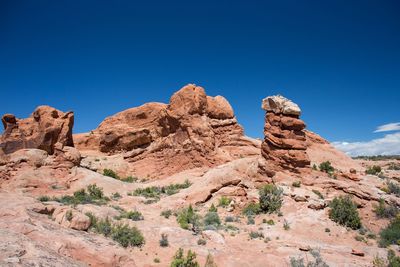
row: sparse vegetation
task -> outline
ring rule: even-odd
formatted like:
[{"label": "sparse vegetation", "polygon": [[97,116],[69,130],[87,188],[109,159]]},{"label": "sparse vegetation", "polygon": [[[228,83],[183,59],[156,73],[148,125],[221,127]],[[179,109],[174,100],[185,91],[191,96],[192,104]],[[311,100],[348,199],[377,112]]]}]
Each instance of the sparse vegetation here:
[{"label": "sparse vegetation", "polygon": [[205,226],[209,226],[211,225],[216,227],[217,229],[221,224],[221,222],[219,216],[217,212],[209,212],[205,215],[204,220],[204,224]]},{"label": "sparse vegetation", "polygon": [[301,187],[301,181],[296,181],[292,183],[293,188],[294,187],[298,187],[297,188]]},{"label": "sparse vegetation", "polygon": [[265,222],[269,225],[275,225],[275,224],[274,220],[270,219]]},{"label": "sparse vegetation", "polygon": [[65,216],[66,216],[67,221],[71,221],[73,217],[73,215],[72,210],[69,210],[67,211]]},{"label": "sparse vegetation", "polygon": [[374,166],[369,166],[366,171],[366,174],[373,175],[377,175],[382,171],[381,167],[377,165],[372,165]]},{"label": "sparse vegetation", "polygon": [[327,161],[320,163],[319,168],[319,170],[326,173],[331,174],[334,172],[334,167],[332,166],[330,161]]},{"label": "sparse vegetation", "polygon": [[158,258],[154,258],[153,262],[154,261],[156,263],[160,263],[160,259]]},{"label": "sparse vegetation", "polygon": [[113,200],[117,200],[123,197],[117,192],[116,192],[114,193],[113,193],[111,197]]},{"label": "sparse vegetation", "polygon": [[232,216],[228,216],[226,217],[225,218],[225,222],[235,222],[236,220],[236,218]]},{"label": "sparse vegetation", "polygon": [[200,216],[194,211],[192,206],[190,204],[188,208],[185,208],[178,212],[177,221],[181,228],[185,229],[189,229],[190,224],[191,225],[194,227],[198,227],[200,219]]},{"label": "sparse vegetation", "polygon": [[145,240],[142,234],[136,227],[132,227],[127,224],[122,224],[118,223],[116,224],[112,223],[109,218],[104,219],[100,219],[96,218],[92,213],[85,214],[90,218],[91,223],[90,228],[91,231],[101,234],[107,237],[111,237],[114,241],[118,242],[121,246],[125,247],[134,246],[140,247],[145,244]]},{"label": "sparse vegetation", "polygon": [[395,163],[393,162],[389,164],[388,169],[389,170],[400,170],[400,165],[399,163]]},{"label": "sparse vegetation", "polygon": [[187,253],[186,257],[184,256],[184,252],[182,248],[179,248],[174,257],[172,263],[171,261],[170,267],[200,267],[199,263],[196,260],[196,253],[195,253],[190,250]]},{"label": "sparse vegetation", "polygon": [[206,260],[204,267],[218,267],[216,263],[215,264],[214,259],[212,255],[210,254],[208,254]]},{"label": "sparse vegetation", "polygon": [[97,186],[96,184],[92,184],[87,186],[86,190],[84,189],[79,190],[73,193],[73,196],[68,196],[68,195],[60,197],[61,198],[53,198],[52,200],[62,203],[66,205],[88,204],[94,204],[101,205],[105,204],[110,200],[108,197],[104,196],[102,188],[98,187]]},{"label": "sparse vegetation", "polygon": [[52,199],[48,196],[44,195],[45,196],[41,196],[37,199],[41,202],[46,202],[51,200]]},{"label": "sparse vegetation", "polygon": [[169,246],[168,235],[163,233],[162,235],[161,233],[161,239],[159,241],[160,246],[163,247],[167,247]]},{"label": "sparse vegetation", "polygon": [[375,156],[361,156],[353,157],[353,159],[361,159],[374,161],[389,160],[400,160],[400,155],[377,155]]},{"label": "sparse vegetation", "polygon": [[180,184],[173,184],[166,186],[161,186],[163,187],[156,186],[141,188],[137,188],[132,194],[132,195],[137,196],[142,196],[146,198],[159,199],[163,195],[172,195],[177,193],[182,189],[189,188],[191,184],[187,179],[184,183]]},{"label": "sparse vegetation", "polygon": [[399,212],[399,208],[393,204],[386,205],[384,199],[380,199],[379,204],[375,206],[374,207],[374,211],[378,218],[394,218]]},{"label": "sparse vegetation", "polygon": [[110,169],[104,169],[103,171],[103,175],[106,176],[119,180],[130,183],[135,182],[139,179],[138,178],[130,176],[129,176],[125,178],[120,177],[116,172]]},{"label": "sparse vegetation", "polygon": [[167,219],[172,215],[172,211],[168,209],[169,210],[165,210],[161,212],[161,216],[165,217]]},{"label": "sparse vegetation", "polygon": [[225,196],[223,196],[219,199],[218,206],[226,208],[224,207],[226,207],[230,204],[231,200],[231,199]]},{"label": "sparse vegetation", "polygon": [[283,225],[284,230],[286,230],[286,231],[290,229],[290,225],[288,221],[285,219]]},{"label": "sparse vegetation", "polygon": [[310,253],[314,259],[315,260],[310,260],[307,264],[307,266],[304,262],[304,258],[303,258],[299,256],[298,258],[292,257],[291,256],[290,261],[291,267],[329,267],[329,266],[323,259],[320,254],[320,251],[316,249],[312,249],[311,251],[310,249]]},{"label": "sparse vegetation", "polygon": [[381,230],[380,235],[379,245],[382,247],[386,247],[389,245],[395,244],[399,245],[400,243],[400,217],[395,217],[390,223],[387,227]]},{"label": "sparse vegetation", "polygon": [[137,221],[144,220],[144,217],[141,212],[134,210],[136,211],[123,211],[120,216],[117,217],[117,219],[121,219],[124,218],[129,219],[133,221]]},{"label": "sparse vegetation", "polygon": [[270,213],[279,212],[280,209],[282,205],[283,199],[283,190],[275,185],[273,184],[268,184],[264,186],[259,190],[259,206],[261,211],[265,213]]},{"label": "sparse vegetation", "polygon": [[375,256],[372,263],[373,267],[400,267],[400,258],[398,255],[397,257],[395,253],[393,250],[389,250],[387,254],[387,258],[386,260],[378,255]]},{"label": "sparse vegetation", "polygon": [[213,203],[209,209],[209,212],[217,212],[217,209],[214,205]]},{"label": "sparse vegetation", "polygon": [[395,196],[400,197],[400,185],[394,182],[390,181],[387,184],[387,193],[397,195]]},{"label": "sparse vegetation", "polygon": [[259,214],[261,212],[260,205],[259,203],[250,202],[242,211],[242,213],[247,216],[253,216]]},{"label": "sparse vegetation", "polygon": [[352,229],[359,229],[361,226],[361,222],[356,205],[348,195],[344,196],[335,197],[332,201],[330,205],[329,218],[335,222]]},{"label": "sparse vegetation", "polygon": [[207,243],[205,239],[200,238],[199,240],[198,238],[197,244],[203,246],[207,244],[205,243]]},{"label": "sparse vegetation", "polygon": [[320,199],[324,199],[324,198],[323,194],[319,191],[315,189],[313,189],[312,192],[317,195]]},{"label": "sparse vegetation", "polygon": [[264,239],[264,234],[262,232],[258,232],[252,231],[249,233],[249,237],[252,239]]}]

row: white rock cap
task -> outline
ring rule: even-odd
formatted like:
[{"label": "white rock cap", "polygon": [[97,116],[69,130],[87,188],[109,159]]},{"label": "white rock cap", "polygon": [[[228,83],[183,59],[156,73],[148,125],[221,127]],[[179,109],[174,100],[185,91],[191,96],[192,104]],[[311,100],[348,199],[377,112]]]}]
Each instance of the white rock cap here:
[{"label": "white rock cap", "polygon": [[300,116],[301,112],[301,110],[297,104],[286,98],[280,95],[276,95],[274,96],[269,96],[263,99],[261,107],[264,110],[268,112],[272,112],[277,114],[292,115]]}]

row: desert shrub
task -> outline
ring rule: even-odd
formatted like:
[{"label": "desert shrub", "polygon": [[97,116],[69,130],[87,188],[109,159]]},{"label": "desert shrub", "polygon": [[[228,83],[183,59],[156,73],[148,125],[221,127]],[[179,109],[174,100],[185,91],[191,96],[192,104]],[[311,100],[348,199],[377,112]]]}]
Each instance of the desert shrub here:
[{"label": "desert shrub", "polygon": [[201,239],[198,239],[197,243],[198,245],[202,245],[203,246],[207,244],[205,243],[207,243],[205,239],[199,238]]},{"label": "desert shrub", "polygon": [[41,202],[46,202],[51,200],[52,199],[48,196],[44,195],[45,196],[41,196],[37,199]]},{"label": "desert shrub", "polygon": [[120,179],[120,178],[116,172],[110,169],[104,169],[103,171],[103,175],[106,176],[116,179]]},{"label": "desert shrub", "polygon": [[191,205],[188,206],[190,207],[181,210],[181,211],[178,212],[177,221],[181,228],[185,229],[189,229],[189,225],[191,224],[192,226],[197,227],[199,224],[200,217],[193,209]]},{"label": "desert shrub", "polygon": [[294,187],[298,187],[297,188],[301,187],[301,181],[296,181],[292,183],[293,188]]},{"label": "desert shrub", "polygon": [[136,182],[138,179],[137,177],[129,176],[125,178],[121,178],[121,181],[125,182],[130,183]]},{"label": "desert shrub", "polygon": [[165,210],[161,212],[161,216],[165,217],[167,219],[172,215],[172,211],[168,209],[169,210]]},{"label": "desert shrub", "polygon": [[218,267],[216,263],[215,264],[214,259],[212,255],[210,254],[208,254],[206,260],[204,267]]},{"label": "desert shrub", "polygon": [[286,229],[286,231],[290,229],[290,225],[288,221],[286,220],[284,220],[283,227],[285,231]]},{"label": "desert shrub", "polygon": [[119,217],[118,215],[118,219],[124,218],[129,219],[133,221],[137,221],[144,220],[144,217],[141,212],[134,210],[136,211],[127,211],[129,212],[124,211]]},{"label": "desert shrub", "polygon": [[317,165],[315,164],[313,164],[312,169],[314,170],[318,170]]},{"label": "desert shrub", "polygon": [[356,205],[348,195],[344,196],[335,197],[330,204],[329,218],[335,222],[341,225],[355,229],[359,229],[361,226],[361,222]]},{"label": "desert shrub", "polygon": [[195,253],[190,250],[187,253],[186,257],[184,256],[184,252],[182,248],[178,248],[180,249],[178,250],[173,258],[173,260],[170,265],[170,267],[200,267],[199,263],[196,260],[196,253]]},{"label": "desert shrub", "polygon": [[145,242],[144,238],[141,232],[135,227],[131,227],[126,224],[113,224],[108,217],[104,219],[99,219],[91,213],[85,213],[90,219],[90,230],[96,233],[104,235],[106,237],[110,237],[124,247],[132,246],[136,246],[141,247]]},{"label": "desert shrub", "polygon": [[67,221],[71,221],[73,217],[73,215],[72,210],[68,210],[66,213],[66,217]]},{"label": "desert shrub", "polygon": [[255,224],[255,220],[253,216],[248,216],[247,219],[247,224],[250,225],[254,225]]},{"label": "desert shrub", "polygon": [[390,223],[387,227],[381,230],[380,235],[379,245],[382,247],[386,247],[389,245],[396,244],[400,244],[400,217],[395,217]]},{"label": "desert shrub", "polygon": [[273,184],[268,184],[264,186],[259,190],[259,205],[262,212],[268,213],[279,212],[280,209],[282,205],[283,199],[282,194],[283,196],[283,190],[275,185]]},{"label": "desert shrub", "polygon": [[309,261],[308,262],[306,266],[302,257],[294,258],[295,257],[290,257],[290,263],[291,267],[329,267],[329,266],[323,259],[320,254],[320,251],[316,249],[312,249],[311,248],[310,253],[314,259]]},{"label": "desert shrub", "polygon": [[312,192],[317,195],[320,199],[324,199],[324,198],[323,194],[319,191],[315,189],[313,189]]},{"label": "desert shrub", "polygon": [[219,216],[217,212],[209,212],[205,215],[204,220],[204,225],[209,226],[207,225],[212,225],[216,227],[219,227],[221,223]]},{"label": "desert shrub", "polygon": [[399,210],[396,206],[392,204],[386,205],[384,199],[380,199],[379,204],[375,206],[374,207],[374,211],[378,218],[392,218],[396,216],[399,212]]},{"label": "desert shrub", "polygon": [[218,206],[225,207],[226,207],[230,204],[231,200],[229,197],[223,196],[219,199],[219,201]]},{"label": "desert shrub", "polygon": [[213,203],[209,209],[209,212],[217,212],[217,209],[214,205]]},{"label": "desert shrub", "polygon": [[249,233],[249,237],[252,239],[263,239],[264,237],[263,233],[261,232],[252,231]]},{"label": "desert shrub", "polygon": [[333,173],[334,171],[334,170],[333,166],[332,166],[330,161],[326,161],[321,163],[320,163],[319,167],[320,171],[324,172],[330,174],[328,173]]},{"label": "desert shrub", "polygon": [[388,267],[400,267],[400,257],[398,256],[396,256],[395,252],[393,250],[389,250],[387,256],[388,263]]},{"label": "desert shrub", "polygon": [[275,225],[275,224],[274,220],[270,219],[265,222],[269,225]]},{"label": "desert shrub", "polygon": [[394,182],[390,181],[387,184],[387,191],[389,194],[393,194],[397,196],[398,197],[400,197],[400,185]]},{"label": "desert shrub", "polygon": [[374,166],[369,166],[366,171],[366,174],[372,175],[376,175],[378,174],[382,171],[381,167],[377,165],[372,165]]},{"label": "desert shrub", "polygon": [[247,216],[253,216],[259,214],[261,211],[260,205],[259,203],[255,203],[251,202],[242,210],[242,213]]},{"label": "desert shrub", "polygon": [[114,193],[113,193],[111,197],[113,200],[117,200],[123,197],[117,192],[116,192]]},{"label": "desert shrub", "polygon": [[168,237],[167,234],[163,234],[165,233],[161,234],[161,239],[159,241],[160,246],[163,247],[168,247],[169,245]]},{"label": "desert shrub", "polygon": [[328,228],[325,228],[325,232],[329,233],[330,232],[332,231]]},{"label": "desert shrub", "polygon": [[160,263],[160,259],[158,258],[154,258],[153,262],[154,260],[154,263]]},{"label": "desert shrub", "polygon": [[96,184],[92,184],[87,186],[86,191],[85,189],[81,189],[73,193],[73,196],[63,196],[59,198],[53,198],[53,200],[62,203],[66,205],[89,204],[93,204],[102,205],[106,203],[110,200],[108,197],[105,197],[102,188],[98,187],[97,186]]},{"label": "desert shrub", "polygon": [[135,227],[131,227],[127,224],[115,224],[117,225],[113,225],[111,235],[112,239],[120,244],[121,246],[126,247],[130,246],[135,247],[133,246],[141,247],[145,242],[144,238],[141,232]]},{"label": "desert shrub", "polygon": [[389,164],[388,170],[400,170],[400,164],[398,163],[393,163],[393,162]]},{"label": "desert shrub", "polygon": [[185,182],[181,184],[173,184],[166,186],[158,187],[160,186],[155,186],[143,188],[137,188],[132,194],[132,195],[137,196],[142,196],[146,198],[151,198],[158,199],[163,195],[172,195],[177,193],[182,189],[183,189],[187,188],[191,186],[191,184],[189,180],[185,180]]}]

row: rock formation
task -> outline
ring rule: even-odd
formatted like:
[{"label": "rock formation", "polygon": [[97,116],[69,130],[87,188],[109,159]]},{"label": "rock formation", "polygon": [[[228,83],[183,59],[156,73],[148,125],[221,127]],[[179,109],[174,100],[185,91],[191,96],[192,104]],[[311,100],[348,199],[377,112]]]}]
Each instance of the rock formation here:
[{"label": "rock formation", "polygon": [[[231,106],[227,100],[221,96],[212,97],[207,96],[203,88],[195,85],[189,84],[173,94],[169,104],[157,103],[148,103],[141,106],[129,109],[107,118],[94,130],[89,134],[74,135],[75,143],[80,150],[97,150],[112,155],[125,152],[124,157],[144,168],[154,167],[155,173],[161,174],[167,165],[175,171],[200,166],[209,166],[229,160],[234,157],[251,154],[257,154],[257,144],[244,136],[242,127],[238,124]],[[139,164],[141,160],[146,160],[146,164]]]},{"label": "rock formation", "polygon": [[36,148],[44,150],[50,154],[54,153],[55,144],[58,143],[62,146],[73,146],[72,131],[74,120],[74,116],[73,112],[68,112],[64,113],[54,108],[47,106],[39,106],[32,114],[29,118],[23,119],[17,119],[13,114],[6,114],[2,117],[2,121],[4,128],[4,132],[0,139],[0,149],[6,154],[14,152],[20,149],[29,148]]},{"label": "rock formation", "polygon": [[282,96],[278,95],[265,98],[262,102],[262,109],[266,110],[264,132],[264,140],[261,146],[261,151],[262,155],[266,160],[269,166],[277,166],[282,169],[298,172],[300,167],[301,169],[310,165],[310,161],[306,152],[307,146],[306,147],[305,123],[299,119],[301,111],[298,105]]}]

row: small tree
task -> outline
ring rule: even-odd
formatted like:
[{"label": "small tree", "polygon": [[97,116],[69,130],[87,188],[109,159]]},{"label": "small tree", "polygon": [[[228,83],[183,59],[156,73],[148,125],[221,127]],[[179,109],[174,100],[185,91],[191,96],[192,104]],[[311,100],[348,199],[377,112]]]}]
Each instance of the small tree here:
[{"label": "small tree", "polygon": [[200,267],[199,263],[196,260],[196,253],[195,253],[190,250],[187,253],[187,254],[186,258],[183,254],[183,249],[181,248],[179,248],[174,257],[172,263],[171,261],[170,267]]},{"label": "small tree", "polygon": [[321,163],[320,163],[319,167],[320,171],[322,171],[328,173],[333,173],[334,171],[334,169],[330,162],[331,161],[326,161]]}]

